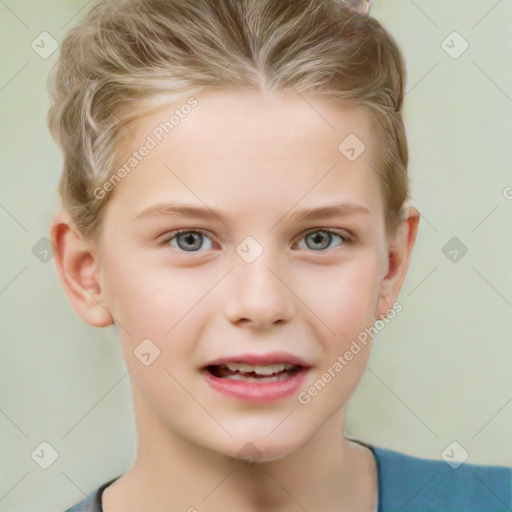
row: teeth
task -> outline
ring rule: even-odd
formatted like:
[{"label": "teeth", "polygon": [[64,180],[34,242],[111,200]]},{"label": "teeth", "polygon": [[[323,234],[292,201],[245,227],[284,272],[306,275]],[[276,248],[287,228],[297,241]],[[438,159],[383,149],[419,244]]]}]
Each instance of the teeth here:
[{"label": "teeth", "polygon": [[254,367],[254,372],[260,375],[264,375],[266,376],[274,374],[273,365],[262,366],[258,365]]},{"label": "teeth", "polygon": [[238,363],[230,362],[226,363],[226,367],[232,372],[249,373],[253,372],[259,375],[267,376],[287,370],[295,368],[293,364],[278,363],[267,365],[251,365],[244,363]]},{"label": "teeth", "polygon": [[254,366],[248,364],[242,363],[227,363],[227,365],[226,365],[230,371],[238,371],[246,373],[254,371]]}]

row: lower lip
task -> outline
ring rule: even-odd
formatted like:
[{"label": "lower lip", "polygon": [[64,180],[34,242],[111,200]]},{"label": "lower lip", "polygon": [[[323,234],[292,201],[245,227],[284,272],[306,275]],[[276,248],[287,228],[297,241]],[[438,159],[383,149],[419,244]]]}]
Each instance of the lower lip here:
[{"label": "lower lip", "polygon": [[265,382],[234,380],[227,378],[220,378],[213,375],[206,370],[202,371],[203,376],[211,388],[225,395],[247,403],[260,404],[273,402],[284,399],[297,392],[301,386],[309,370],[308,367],[304,369],[292,376],[282,380],[270,382]]}]

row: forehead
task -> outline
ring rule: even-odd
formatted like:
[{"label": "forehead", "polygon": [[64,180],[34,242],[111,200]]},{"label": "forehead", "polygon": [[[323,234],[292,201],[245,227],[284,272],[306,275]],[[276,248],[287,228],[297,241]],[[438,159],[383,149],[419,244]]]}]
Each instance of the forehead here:
[{"label": "forehead", "polygon": [[[337,156],[339,143],[348,135],[355,132],[371,152],[370,116],[366,108],[345,102],[328,100],[319,96],[303,95],[293,92],[269,93],[240,89],[229,89],[209,90],[172,104],[136,121],[134,125],[133,142],[141,142],[148,134],[153,133],[160,143],[166,141],[161,139],[173,139],[177,145],[185,141],[189,142],[193,139],[206,152],[225,154],[220,151],[220,143],[239,142],[230,146],[230,155],[236,155],[242,152],[246,157],[256,155],[260,158],[270,158],[287,152],[292,155],[308,153],[315,155],[319,152],[325,152],[327,145]],[[192,109],[187,105],[193,97],[195,105]],[[265,152],[261,154],[261,144],[265,144]],[[280,138],[273,138],[277,132]],[[172,125],[169,132],[169,120]],[[324,144],[318,144],[320,138]],[[303,143],[299,148],[297,142]]]},{"label": "forehead", "polygon": [[371,134],[369,113],[360,106],[330,102],[317,96],[302,96],[296,93],[264,94],[260,92],[239,90],[208,91],[194,96],[194,108],[182,108],[190,98],[164,107],[132,123],[132,132],[123,152],[125,161],[151,139],[153,148],[115,188],[112,197],[129,202],[129,209],[147,207],[154,203],[178,198],[220,207],[227,203],[237,210],[253,214],[252,208],[290,208],[295,202],[321,197],[326,200],[347,199],[349,195],[376,206],[381,205],[378,181],[372,166],[375,150]]}]

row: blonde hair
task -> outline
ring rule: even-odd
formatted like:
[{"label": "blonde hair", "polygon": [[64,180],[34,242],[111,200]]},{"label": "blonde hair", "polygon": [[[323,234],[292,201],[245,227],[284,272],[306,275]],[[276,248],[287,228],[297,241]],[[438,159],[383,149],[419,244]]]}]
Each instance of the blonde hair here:
[{"label": "blonde hair", "polygon": [[103,211],[111,192],[100,198],[94,192],[111,178],[119,161],[119,143],[126,135],[128,123],[165,103],[195,94],[208,86],[242,88],[275,92],[293,89],[300,94],[311,93],[337,100],[363,105],[369,112],[378,145],[378,155],[373,165],[380,181],[384,202],[387,233],[393,234],[403,217],[403,207],[409,193],[407,170],[408,154],[406,135],[401,113],[405,83],[405,67],[399,48],[390,34],[373,17],[357,18],[344,11],[335,0],[100,0],[92,9],[85,19],[68,33],[61,45],[59,58],[51,72],[48,83],[51,101],[48,119],[51,132],[64,151],[64,166],[59,188],[64,207],[70,212],[77,227],[83,234],[95,238],[98,234]]}]

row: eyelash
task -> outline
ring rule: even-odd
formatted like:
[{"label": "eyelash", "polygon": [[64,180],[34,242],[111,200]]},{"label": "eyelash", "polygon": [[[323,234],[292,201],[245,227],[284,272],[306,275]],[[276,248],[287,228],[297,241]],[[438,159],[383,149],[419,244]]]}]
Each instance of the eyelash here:
[{"label": "eyelash", "polygon": [[[311,234],[318,233],[320,232],[338,236],[342,239],[342,243],[335,247],[349,244],[353,244],[353,236],[346,232],[342,233],[331,229],[315,228],[304,233],[299,240],[299,241]],[[161,243],[164,246],[169,245],[172,240],[183,234],[191,233],[200,234],[209,238],[214,242],[215,241],[213,237],[204,230],[187,228],[171,231]],[[179,252],[191,254],[203,252],[199,250],[195,251],[185,251],[178,248]],[[326,252],[328,249],[313,250],[309,249],[312,252]]]}]

